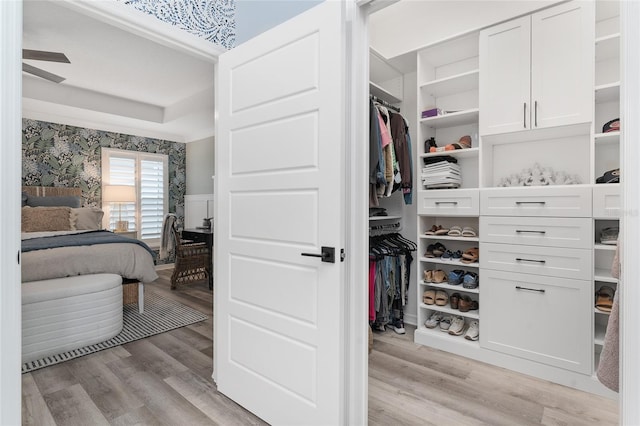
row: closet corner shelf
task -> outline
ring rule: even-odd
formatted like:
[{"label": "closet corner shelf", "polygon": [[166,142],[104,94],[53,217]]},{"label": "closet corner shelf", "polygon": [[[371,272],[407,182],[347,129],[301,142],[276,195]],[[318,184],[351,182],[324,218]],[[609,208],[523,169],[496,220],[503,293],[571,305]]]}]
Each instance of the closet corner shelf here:
[{"label": "closet corner shelf", "polygon": [[402,216],[375,216],[373,217],[369,217],[369,221],[378,221],[393,220],[397,220],[402,219]]},{"label": "closet corner shelf", "polygon": [[466,148],[457,150],[441,152],[429,153],[423,153],[418,156],[421,158],[428,158],[440,156],[451,156],[461,158],[469,158],[478,157],[479,153],[479,148]]},{"label": "closet corner shelf", "polygon": [[389,91],[376,84],[372,82],[369,82],[369,88],[370,94],[375,96],[392,104],[396,104],[402,102],[402,99],[399,98],[390,93]]},{"label": "closet corner shelf", "polygon": [[470,71],[447,77],[427,82],[421,85],[420,88],[423,92],[436,98],[449,95],[474,90],[479,88],[479,69],[475,69]]},{"label": "closet corner shelf", "polygon": [[616,245],[611,245],[605,244],[595,243],[594,247],[596,250],[607,251],[615,251],[616,249]]},{"label": "closet corner shelf", "polygon": [[442,240],[463,241],[474,242],[478,242],[480,238],[476,237],[460,237],[444,235],[427,235],[423,234],[419,237],[425,239]]},{"label": "closet corner shelf", "polygon": [[619,143],[620,137],[620,131],[614,131],[616,132],[600,133],[594,134],[594,140],[596,144],[600,145],[611,144],[615,144]]},{"label": "closet corner shelf", "polygon": [[611,274],[610,270],[603,268],[596,268],[594,272],[594,279],[595,281],[611,283],[618,283],[618,279],[614,278]]},{"label": "closet corner shelf", "polygon": [[596,62],[615,57],[620,55],[620,50],[619,52],[621,36],[619,32],[596,38],[595,41],[595,60]]},{"label": "closet corner shelf", "polygon": [[420,261],[431,263],[449,265],[453,265],[457,267],[464,267],[479,268],[479,262],[471,263],[463,263],[458,260],[443,260],[439,258],[428,258],[423,256],[420,257]]},{"label": "closet corner shelf", "polygon": [[421,279],[420,284],[426,286],[431,287],[435,289],[443,289],[462,292],[479,294],[479,288],[471,289],[464,288],[462,285],[450,285],[447,283],[429,283],[422,280]]},{"label": "closet corner shelf", "polygon": [[442,128],[452,127],[467,124],[478,123],[479,111],[478,107],[473,109],[465,110],[457,112],[421,119],[420,123],[435,129]]},{"label": "closet corner shelf", "polygon": [[619,101],[620,97],[620,81],[616,82],[595,86],[594,90],[595,92],[595,99],[596,103],[601,103],[608,102]]}]

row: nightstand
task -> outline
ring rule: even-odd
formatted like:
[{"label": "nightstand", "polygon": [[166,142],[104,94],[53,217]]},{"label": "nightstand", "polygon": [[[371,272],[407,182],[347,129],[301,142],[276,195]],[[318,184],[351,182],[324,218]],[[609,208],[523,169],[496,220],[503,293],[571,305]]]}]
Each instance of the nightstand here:
[{"label": "nightstand", "polygon": [[114,231],[115,234],[126,237],[136,239],[137,237],[137,231]]}]

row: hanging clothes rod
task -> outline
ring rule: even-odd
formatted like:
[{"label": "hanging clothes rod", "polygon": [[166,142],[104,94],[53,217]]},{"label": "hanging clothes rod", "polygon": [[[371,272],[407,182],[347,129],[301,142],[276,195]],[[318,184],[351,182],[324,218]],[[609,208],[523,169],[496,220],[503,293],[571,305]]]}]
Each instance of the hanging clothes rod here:
[{"label": "hanging clothes rod", "polygon": [[391,109],[398,113],[400,113],[400,108],[397,107],[382,99],[370,94],[370,99],[386,107],[387,108]]}]

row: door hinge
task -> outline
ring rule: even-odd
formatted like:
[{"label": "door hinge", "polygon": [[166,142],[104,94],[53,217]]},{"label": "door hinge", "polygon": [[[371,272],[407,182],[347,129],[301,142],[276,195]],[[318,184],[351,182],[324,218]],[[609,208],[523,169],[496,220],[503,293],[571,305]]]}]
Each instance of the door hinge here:
[{"label": "door hinge", "polygon": [[17,262],[19,266],[20,264],[20,251],[18,251],[17,256]]},{"label": "door hinge", "polygon": [[340,251],[340,261],[343,262],[344,262],[346,256],[345,251],[346,250],[342,249]]}]

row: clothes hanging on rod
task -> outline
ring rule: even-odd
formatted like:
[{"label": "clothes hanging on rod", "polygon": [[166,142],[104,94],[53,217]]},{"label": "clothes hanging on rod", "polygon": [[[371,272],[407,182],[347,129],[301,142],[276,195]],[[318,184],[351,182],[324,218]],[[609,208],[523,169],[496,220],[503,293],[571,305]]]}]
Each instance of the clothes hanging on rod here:
[{"label": "clothes hanging on rod", "polygon": [[416,250],[417,245],[397,232],[383,235],[371,236],[369,243],[369,258],[370,262],[369,277],[369,318],[372,328],[377,331],[384,331],[386,326],[390,326],[398,333],[404,333],[404,306],[407,302],[410,277],[410,267],[413,260],[411,253]]},{"label": "clothes hanging on rod", "polygon": [[412,204],[413,169],[411,154],[411,140],[406,119],[402,115],[390,112],[388,108],[370,99],[370,173],[369,177],[370,191],[370,206],[379,206],[379,197],[388,197],[397,190],[402,190],[405,204]]},{"label": "clothes hanging on rod", "polygon": [[370,95],[370,99],[377,103],[381,104],[387,108],[391,109],[397,113],[400,113],[400,108],[395,106],[384,100],[374,95]]}]

